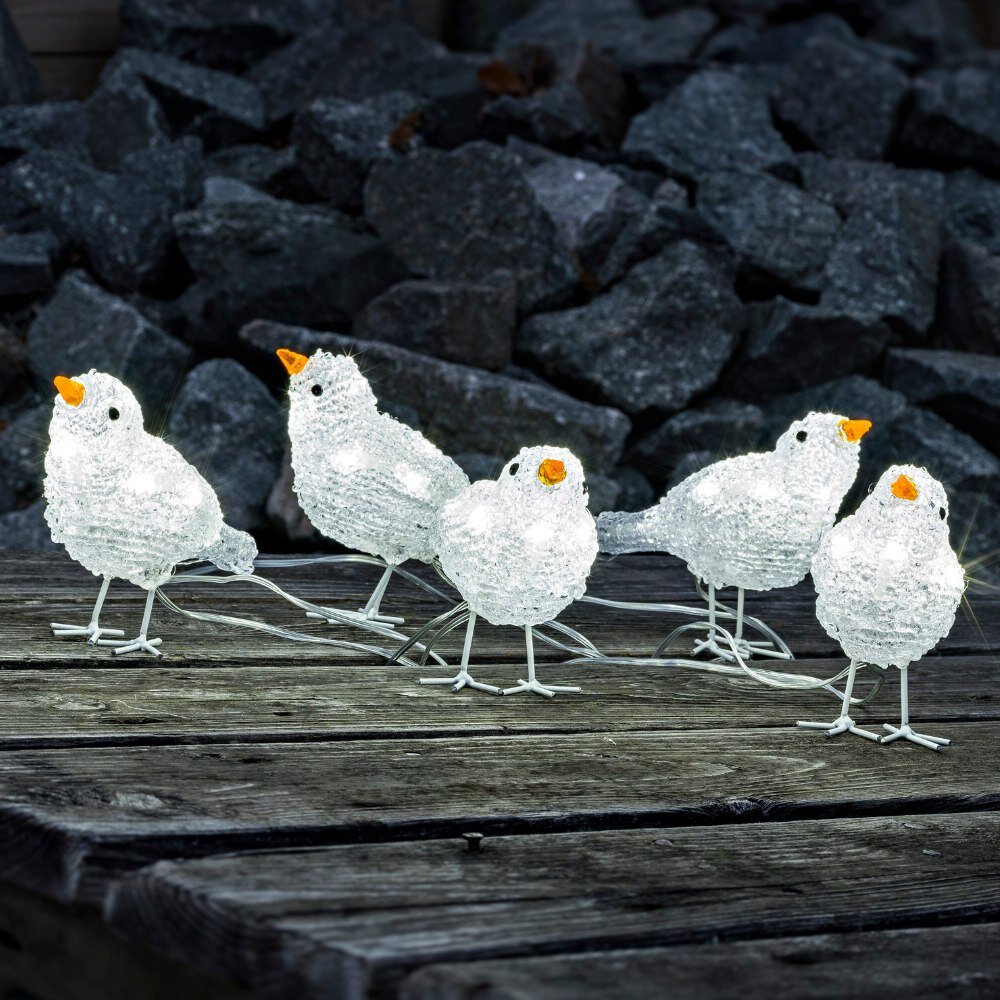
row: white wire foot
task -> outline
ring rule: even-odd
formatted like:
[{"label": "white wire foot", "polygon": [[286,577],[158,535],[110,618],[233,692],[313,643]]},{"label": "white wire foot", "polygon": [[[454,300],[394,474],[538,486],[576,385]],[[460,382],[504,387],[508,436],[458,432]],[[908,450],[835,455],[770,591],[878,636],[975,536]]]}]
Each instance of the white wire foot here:
[{"label": "white wire foot", "polygon": [[390,616],[379,613],[367,612],[363,609],[356,611],[329,611],[330,617],[316,612],[307,612],[307,617],[324,621],[330,625],[340,625],[353,622],[364,623],[370,622],[392,626],[405,625],[405,619],[401,617]]},{"label": "white wire foot", "polygon": [[890,735],[878,737],[882,743],[887,744],[903,738],[932,750],[939,750],[943,747],[950,745],[951,741],[943,738],[917,733],[913,730],[909,724],[903,724],[897,727],[889,724],[884,724],[883,728],[887,730]]},{"label": "white wire foot", "polygon": [[504,693],[499,687],[488,685],[477,681],[464,669],[453,677],[449,678],[419,678],[418,683],[422,685],[450,685],[452,692],[457,692],[466,687],[492,694],[499,695]]},{"label": "white wire foot", "polygon": [[121,630],[101,628],[96,622],[91,622],[88,626],[82,627],[56,623],[49,623],[54,636],[62,638],[86,637],[89,645],[109,645],[109,640],[102,639],[102,636],[111,636],[123,639],[125,633]]},{"label": "white wire foot", "polygon": [[505,696],[520,693],[527,691],[549,698],[553,697],[558,693],[581,693],[581,687],[567,686],[544,685],[534,679],[526,681],[519,679],[516,686],[502,690],[500,693]]},{"label": "white wire foot", "polygon": [[799,721],[795,724],[800,728],[820,730],[824,730],[829,738],[845,733],[850,733],[879,743],[883,740],[879,735],[858,727],[849,715],[842,715],[832,723]]},{"label": "white wire foot", "polygon": [[[741,658],[746,661],[756,657],[763,657],[786,660],[792,659],[789,655],[774,648],[773,644],[765,641],[759,642],[740,639],[735,644]],[[700,653],[708,652],[715,658],[735,663],[736,659],[731,646],[719,644],[715,637],[709,637],[696,643],[692,649],[691,656],[696,658]]]},{"label": "white wire foot", "polygon": [[152,640],[147,640],[146,634],[142,634],[131,642],[114,644],[113,654],[120,655],[135,652],[142,652],[147,653],[153,656],[157,659],[162,659],[164,654],[157,648],[163,642],[159,637]]}]

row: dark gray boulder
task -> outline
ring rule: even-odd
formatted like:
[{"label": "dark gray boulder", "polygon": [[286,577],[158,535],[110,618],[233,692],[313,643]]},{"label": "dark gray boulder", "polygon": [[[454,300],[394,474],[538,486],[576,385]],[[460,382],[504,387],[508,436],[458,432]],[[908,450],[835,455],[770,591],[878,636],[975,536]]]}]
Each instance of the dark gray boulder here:
[{"label": "dark gray boulder", "polygon": [[94,369],[117,376],[132,389],[142,405],[147,429],[156,430],[180,381],[190,353],[187,347],[152,324],[133,306],[102,289],[81,272],[70,272],[63,276],[54,295],[40,311],[28,331],[27,352],[32,374],[47,390],[56,374],[71,376]]},{"label": "dark gray boulder", "polygon": [[161,106],[140,78],[127,67],[112,60],[103,71],[97,87],[85,102],[88,145],[92,161],[100,170],[114,171],[124,158],[136,152],[166,146],[169,142],[169,126]]},{"label": "dark gray boulder", "polygon": [[901,392],[912,402],[928,406],[950,423],[969,434],[996,454],[1000,454],[1000,353],[989,355],[962,353],[944,350],[894,349],[887,354],[886,380],[892,388]]},{"label": "dark gray boulder", "polygon": [[834,208],[792,184],[762,172],[727,171],[710,173],[702,179],[697,192],[697,207],[704,218],[725,237],[738,257],[741,269],[750,281],[774,282],[794,289],[820,291],[824,267],[842,221]]},{"label": "dark gray boulder", "polygon": [[871,372],[875,367],[892,339],[889,325],[879,320],[817,305],[802,304],[779,297],[771,302],[756,304],[750,310],[751,320],[747,334],[723,382],[724,389],[735,396],[750,399],[765,398],[768,394],[789,392],[856,372]]},{"label": "dark gray boulder", "polygon": [[361,210],[364,181],[375,161],[397,155],[392,146],[393,137],[406,119],[417,120],[421,112],[422,100],[401,92],[390,92],[361,102],[334,97],[320,98],[310,103],[296,116],[292,133],[297,166],[311,187],[334,208]]},{"label": "dark gray boulder", "polygon": [[979,47],[975,25],[968,5],[961,0],[905,0],[901,3],[889,5],[870,31],[868,38],[902,48],[911,52],[925,65],[935,64],[974,51]]},{"label": "dark gray boulder", "polygon": [[216,202],[176,215],[173,222],[181,252],[198,281],[184,294],[183,305],[189,324],[186,335],[204,350],[224,350],[243,324],[259,317],[281,318],[325,327],[346,325],[373,298],[407,274],[381,241],[355,220],[321,208],[271,200]]},{"label": "dark gray boulder", "polygon": [[14,23],[4,3],[0,3],[0,105],[29,103],[40,99],[42,95],[41,81],[30,55],[21,40]]},{"label": "dark gray boulder", "polygon": [[679,242],[632,268],[623,280],[585,306],[533,316],[519,329],[515,351],[549,376],[587,392],[630,413],[678,410],[693,397],[713,385],[735,346],[745,320],[743,307],[732,289],[730,273],[709,253],[692,243]]},{"label": "dark gray boulder", "polygon": [[935,346],[993,354],[1000,353],[1000,257],[991,254],[981,246],[967,241],[955,240],[947,244],[942,256],[941,285],[933,336]]},{"label": "dark gray boulder", "polygon": [[884,156],[894,135],[901,105],[910,88],[908,78],[887,60],[867,47],[826,36],[819,36],[810,39],[786,67],[772,95],[773,106],[778,120],[817,149],[832,156],[878,159]]},{"label": "dark gray boulder", "polygon": [[478,141],[449,153],[428,149],[411,156],[376,162],[365,187],[365,215],[389,246],[417,274],[441,280],[479,280],[500,268],[511,271],[517,280],[519,307],[528,311],[559,303],[571,294],[577,279],[567,254],[559,244],[555,227],[522,174],[521,162],[512,152]]},{"label": "dark gray boulder", "polygon": [[54,283],[54,267],[62,249],[62,243],[53,233],[44,231],[19,234],[15,233],[5,234],[0,230],[0,298],[11,297],[32,296],[49,291]]},{"label": "dark gray boulder", "polygon": [[1000,169],[1000,58],[992,63],[987,62],[933,70],[918,79],[914,85],[915,101],[900,135],[900,147],[911,157],[918,157],[933,165],[969,166],[995,172]]},{"label": "dark gray boulder", "polygon": [[627,454],[627,461],[645,474],[653,485],[660,489],[668,480],[673,472],[690,454],[711,455],[712,461],[754,450],[760,446],[764,419],[762,411],[755,405],[728,399],[717,399],[700,407],[681,411],[638,439]]},{"label": "dark gray boulder", "polygon": [[170,440],[213,486],[219,498],[227,522],[238,529],[252,531],[266,526],[265,502],[279,471],[287,433],[282,408],[262,383],[232,359],[217,359],[201,363],[187,375],[172,405],[169,423]]},{"label": "dark gray boulder", "polygon": [[941,240],[939,220],[929,205],[905,185],[893,179],[873,178],[856,189],[853,207],[840,231],[827,262],[820,304],[833,311],[857,316],[868,322],[884,319],[919,338],[925,335],[934,317]]},{"label": "dark gray boulder", "polygon": [[778,25],[754,24],[736,21],[715,33],[700,52],[701,57],[723,62],[756,66],[780,66],[791,62],[813,38],[828,38],[850,43],[856,42],[856,35],[846,21],[831,13],[818,13],[813,16]]},{"label": "dark gray boulder", "polygon": [[766,97],[760,90],[735,73],[716,69],[705,69],[693,75],[659,101],[633,119],[622,146],[623,150],[639,159],[657,163],[673,175],[694,181],[708,171],[724,169],[761,169],[790,176],[794,174],[794,155],[773,125]]},{"label": "dark gray boulder", "polygon": [[62,547],[52,541],[50,531],[44,516],[45,505],[44,501],[39,501],[24,509],[0,515],[0,551],[62,551]]},{"label": "dark gray boulder", "polygon": [[41,495],[44,475],[44,459],[49,443],[48,428],[51,417],[51,406],[41,404],[22,410],[0,433],[0,513],[25,507]]},{"label": "dark gray boulder", "polygon": [[206,159],[206,172],[211,175],[235,179],[260,189],[274,196],[300,202],[311,202],[319,200],[319,196],[306,181],[296,165],[296,151],[292,145],[277,149],[259,144],[237,144],[214,152]]},{"label": "dark gray boulder", "polygon": [[96,274],[114,290],[135,290],[163,264],[165,251],[172,234],[171,219],[174,214],[201,198],[203,178],[199,143],[190,139],[166,147],[128,155],[115,174],[98,171],[68,154],[50,150],[34,150],[0,170],[0,219],[13,217],[14,227],[46,225],[82,250]]},{"label": "dark gray boulder", "polygon": [[516,327],[516,288],[510,272],[499,272],[488,280],[477,283],[468,282],[408,281],[395,285],[370,302],[356,318],[352,332],[359,339],[389,343],[455,362],[493,370],[501,369],[511,363],[513,338]]},{"label": "dark gray boulder", "polygon": [[571,448],[589,472],[607,474],[618,464],[631,423],[618,409],[582,402],[537,380],[519,379],[421,355],[393,345],[356,340],[345,336],[261,321],[250,324],[240,332],[240,342],[271,370],[281,375],[281,367],[273,352],[282,346],[309,355],[319,348],[334,352],[351,352],[368,374],[382,410],[403,406],[417,412],[425,435],[450,455],[468,452],[511,457],[523,446],[547,443]]},{"label": "dark gray boulder", "polygon": [[320,22],[341,20],[346,17],[344,0],[285,0],[263,3],[258,0],[121,0],[121,44],[164,53],[228,71],[242,71],[255,62]]},{"label": "dark gray boulder", "polygon": [[24,342],[10,330],[0,324],[0,405],[18,395],[25,387],[25,380],[27,372],[27,354]]},{"label": "dark gray boulder", "polygon": [[14,105],[0,108],[0,166],[34,149],[64,149],[86,158],[87,154],[88,127],[81,102],[72,100],[27,105]]},{"label": "dark gray boulder", "polygon": [[537,199],[553,221],[564,246],[583,276],[584,283],[593,289],[604,287],[621,276],[636,257],[657,223],[654,207],[649,200],[615,173],[596,164],[583,160],[553,155],[526,170],[525,175]]},{"label": "dark gray boulder", "polygon": [[947,215],[946,230],[949,235],[959,240],[966,240],[976,243],[994,255],[1000,255],[1000,181],[986,177],[972,170],[958,170],[948,175],[946,185]]},{"label": "dark gray boulder", "polygon": [[[236,143],[252,141],[263,130],[265,123],[264,102],[257,88],[250,82],[227,73],[213,70],[160,53],[125,47],[113,57],[102,74],[102,85],[106,82],[116,91],[126,86],[129,79],[138,80],[159,105],[171,136],[193,135],[201,139],[208,151]],[[101,125],[100,115],[114,109],[99,101],[95,113],[91,116],[92,132]],[[139,114],[140,134],[150,129],[144,114]],[[124,125],[112,119],[107,120],[109,127],[121,132]],[[140,97],[135,96],[136,110],[141,113]]]}]

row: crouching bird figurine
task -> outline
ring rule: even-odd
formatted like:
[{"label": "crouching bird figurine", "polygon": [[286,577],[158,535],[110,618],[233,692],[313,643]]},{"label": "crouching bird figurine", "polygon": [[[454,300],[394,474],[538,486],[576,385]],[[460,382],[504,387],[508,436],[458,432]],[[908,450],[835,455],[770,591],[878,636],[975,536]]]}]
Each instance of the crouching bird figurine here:
[{"label": "crouching bird figurine", "polygon": [[[951,630],[965,587],[965,573],[949,542],[947,495],[942,485],[921,467],[890,466],[853,516],[846,517],[824,538],[812,563],[812,574],[817,593],[817,617],[830,636],[838,641],[851,661],[840,717],[831,723],[799,722],[800,727],[825,730],[830,737],[847,732],[886,744],[903,738],[935,751],[951,741],[915,732],[909,723],[908,666],[934,647]],[[859,663],[899,668],[901,681],[901,725],[885,725],[888,735],[880,737],[857,726],[849,715],[851,693]]]},{"label": "crouching bird figurine", "polygon": [[[85,636],[91,645],[114,646],[114,653],[144,652],[160,658],[161,638],[147,638],[155,589],[171,577],[177,563],[206,560],[227,571],[252,574],[257,548],[251,536],[226,525],[218,499],[210,484],[170,445],[144,430],[141,408],[131,391],[114,376],[94,371],[72,378],[57,376],[54,381],[58,392],[50,425],[50,444],[45,457],[45,514],[53,540],[64,545],[72,559],[104,579],[88,626],[51,624],[54,635],[64,637]],[[98,621],[110,583],[113,578],[125,579],[148,592],[140,632],[132,642],[122,640],[123,631],[103,628]]]}]

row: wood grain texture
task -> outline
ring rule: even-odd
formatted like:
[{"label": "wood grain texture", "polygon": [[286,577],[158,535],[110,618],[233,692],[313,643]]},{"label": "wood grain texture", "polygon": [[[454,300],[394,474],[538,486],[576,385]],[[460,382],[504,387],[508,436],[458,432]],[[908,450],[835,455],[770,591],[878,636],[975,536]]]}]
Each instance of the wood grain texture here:
[{"label": "wood grain texture", "polygon": [[[326,665],[217,667],[137,666],[134,661],[118,669],[12,670],[0,672],[4,711],[0,750],[52,747],[227,743],[251,741],[265,743],[445,736],[733,728],[788,727],[795,718],[834,718],[838,703],[829,694],[769,689],[748,678],[714,675],[687,669],[650,666],[547,666],[541,676],[555,683],[582,683],[584,692],[550,700],[534,697],[495,698],[466,689],[456,695],[441,687],[419,686],[417,676],[435,671],[372,664],[360,666],[333,660]],[[1000,720],[1000,664],[991,657],[930,657],[913,673],[911,697],[913,719],[941,726],[954,721]],[[875,728],[897,715],[899,682],[893,670],[875,703],[854,711],[858,722]],[[480,664],[475,675],[492,683],[513,683],[522,673],[514,664]],[[842,660],[801,660],[793,670],[820,677],[834,676],[844,665]],[[869,679],[860,680],[857,691],[867,690]]]},{"label": "wood grain texture", "polygon": [[979,925],[833,934],[581,954],[429,966],[408,976],[400,988],[400,1000],[600,1000],[613,996],[627,996],[633,1000],[661,1000],[667,994],[674,1000],[730,999],[769,1000],[777,996],[793,996],[802,1000],[824,1000],[836,996],[916,995],[991,999],[1000,993],[1000,923]]},{"label": "wood grain texture", "polygon": [[115,885],[106,908],[109,921],[124,934],[217,974],[248,973],[264,996],[339,997],[387,996],[412,967],[433,962],[734,939],[995,920],[1000,916],[1000,820],[995,813],[794,822],[757,825],[491,838],[476,855],[449,841],[355,846],[160,863]]},{"label": "wood grain texture", "polygon": [[993,809],[1000,805],[995,763],[1000,745],[1000,723],[961,723],[947,729],[956,742],[946,753],[932,755],[912,745],[881,746],[789,729],[723,730],[711,734],[672,732],[486,737],[200,747],[134,747],[10,752],[0,757],[0,877],[60,899],[101,900],[109,883],[126,871],[157,860],[255,848],[456,836],[467,829],[496,833],[693,825],[811,817]]}]

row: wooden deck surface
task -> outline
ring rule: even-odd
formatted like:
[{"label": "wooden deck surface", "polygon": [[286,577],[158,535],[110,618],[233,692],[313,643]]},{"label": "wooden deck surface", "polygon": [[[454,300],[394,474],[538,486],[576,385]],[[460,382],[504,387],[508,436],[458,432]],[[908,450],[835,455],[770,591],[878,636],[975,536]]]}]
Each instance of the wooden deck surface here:
[{"label": "wooden deck surface", "polygon": [[[920,729],[955,740],[943,753],[795,730],[794,719],[834,719],[839,707],[827,693],[772,691],[746,679],[657,666],[562,665],[565,655],[536,643],[541,679],[583,685],[583,695],[497,697],[416,685],[417,670],[338,650],[198,623],[156,607],[153,632],[163,638],[164,660],[113,658],[110,651],[50,637],[48,621],[86,622],[97,582],[64,556],[6,555],[0,563],[0,678],[5,694],[0,743],[0,995],[48,997],[399,997],[408,1000],[526,1000],[532,998],[878,995],[890,990],[981,997],[1000,994],[1000,686],[1000,594],[975,592],[948,639],[911,670],[911,714]],[[749,597],[747,609],[775,626],[800,657],[793,669],[832,676],[845,661],[815,621],[809,584],[787,592]],[[252,617],[314,634],[367,641],[364,633],[305,622],[300,611],[255,586],[213,588],[187,581],[168,590],[181,607]],[[674,559],[631,557],[599,562],[589,592],[606,598],[696,603],[690,579]],[[578,604],[561,617],[612,656],[648,654],[681,618]],[[313,566],[267,571],[268,578],[309,601],[355,608],[378,576],[370,567]],[[521,633],[481,625],[474,658],[476,677],[510,685],[524,672]],[[444,610],[443,602],[397,579],[385,604],[406,614],[408,630]],[[117,582],[101,623],[135,633],[144,594]],[[898,678],[891,676],[876,702],[854,714],[870,729],[897,718]],[[442,648],[453,661],[462,635],[455,633]]]}]

